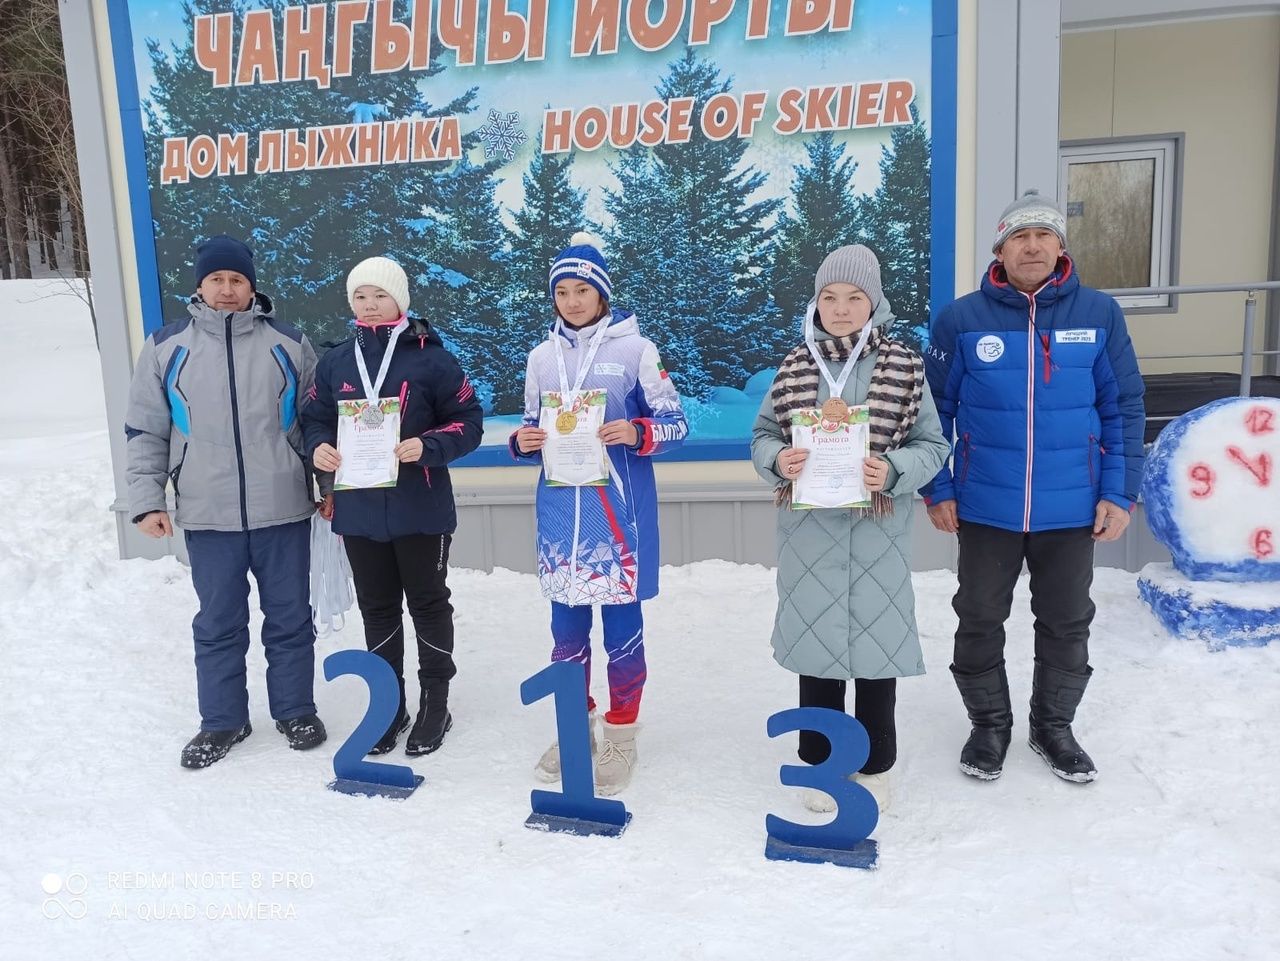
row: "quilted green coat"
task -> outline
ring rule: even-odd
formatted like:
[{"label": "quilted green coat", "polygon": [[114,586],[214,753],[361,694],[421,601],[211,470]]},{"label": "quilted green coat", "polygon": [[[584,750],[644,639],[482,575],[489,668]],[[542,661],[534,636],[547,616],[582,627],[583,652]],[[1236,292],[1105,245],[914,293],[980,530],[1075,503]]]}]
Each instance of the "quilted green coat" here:
[{"label": "quilted green coat", "polygon": [[[910,571],[910,543],[915,491],[937,475],[949,452],[929,388],[925,386],[919,415],[900,448],[883,456],[891,464],[886,491],[893,499],[893,514],[877,519],[852,510],[824,509],[795,511],[784,505],[778,512],[778,604],[772,639],[775,659],[788,670],[813,677],[876,679],[924,674],[924,664],[917,631]],[[767,393],[753,427],[752,454],[756,471],[773,485],[781,482],[776,459],[786,445]],[[864,403],[878,351],[859,360],[841,395],[851,405]],[[830,397],[826,379],[819,379],[818,404]],[[821,339],[827,336],[820,328],[815,335]]]}]

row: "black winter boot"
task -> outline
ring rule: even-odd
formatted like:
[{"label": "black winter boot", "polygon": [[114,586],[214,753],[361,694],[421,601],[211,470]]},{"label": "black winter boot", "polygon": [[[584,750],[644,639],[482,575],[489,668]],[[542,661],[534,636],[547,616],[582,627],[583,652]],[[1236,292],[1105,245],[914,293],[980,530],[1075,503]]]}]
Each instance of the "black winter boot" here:
[{"label": "black winter boot", "polygon": [[1005,667],[1002,661],[997,667],[977,675],[958,674],[953,665],[951,669],[972,725],[971,733],[961,752],[960,767],[964,773],[982,780],[993,780],[1001,777],[1004,760],[1011,740],[1012,711]]},{"label": "black winter boot", "polygon": [[381,738],[368,753],[372,755],[381,755],[389,752],[394,749],[400,734],[406,730],[410,723],[410,716],[402,705],[396,718]]},{"label": "black winter boot", "polygon": [[420,706],[416,721],[406,743],[405,753],[409,756],[419,756],[431,753],[439,748],[452,725],[452,719],[448,709],[449,680],[434,680],[424,683],[420,696]]},{"label": "black winter boot", "polygon": [[241,728],[229,730],[200,730],[184,747],[181,754],[181,765],[186,768],[197,769],[205,768],[226,756],[232,746],[248,737],[252,732],[251,724],[247,721]]},{"label": "black winter boot", "polygon": [[316,714],[312,713],[289,719],[275,721],[276,729],[285,735],[291,749],[300,750],[309,750],[322,744],[327,738],[327,732],[323,723]]},{"label": "black winter boot", "polygon": [[1031,704],[1029,745],[1048,765],[1057,777],[1077,783],[1092,782],[1097,776],[1096,766],[1075,738],[1070,726],[1091,674],[1091,667],[1082,674],[1073,674],[1037,662],[1034,671]]}]

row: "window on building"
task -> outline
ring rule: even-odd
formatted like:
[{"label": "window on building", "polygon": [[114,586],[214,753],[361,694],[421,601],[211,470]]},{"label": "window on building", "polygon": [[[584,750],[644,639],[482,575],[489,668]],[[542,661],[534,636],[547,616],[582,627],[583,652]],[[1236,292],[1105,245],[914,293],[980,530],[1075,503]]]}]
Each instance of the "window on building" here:
[{"label": "window on building", "polygon": [[[1059,197],[1066,201],[1068,249],[1085,283],[1094,288],[1111,289],[1167,286],[1174,282],[1175,189],[1179,140],[1173,138],[1069,143],[1060,146]],[[1127,308],[1169,308],[1169,295],[1119,297],[1121,305]]]}]

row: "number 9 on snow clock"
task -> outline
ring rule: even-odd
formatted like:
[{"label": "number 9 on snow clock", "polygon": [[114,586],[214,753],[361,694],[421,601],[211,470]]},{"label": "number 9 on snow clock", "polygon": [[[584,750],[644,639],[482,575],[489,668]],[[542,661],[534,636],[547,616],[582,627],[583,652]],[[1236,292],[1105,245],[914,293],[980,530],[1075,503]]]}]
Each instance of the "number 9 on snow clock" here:
[{"label": "number 9 on snow clock", "polygon": [[1139,591],[1163,625],[1175,636],[1203,640],[1213,651],[1234,646],[1258,646],[1280,638],[1280,480],[1276,475],[1280,462],[1280,399],[1239,397],[1212,402],[1174,420],[1160,435],[1145,467],[1142,491],[1151,531],[1172,555],[1172,564],[1150,564],[1140,573]]}]

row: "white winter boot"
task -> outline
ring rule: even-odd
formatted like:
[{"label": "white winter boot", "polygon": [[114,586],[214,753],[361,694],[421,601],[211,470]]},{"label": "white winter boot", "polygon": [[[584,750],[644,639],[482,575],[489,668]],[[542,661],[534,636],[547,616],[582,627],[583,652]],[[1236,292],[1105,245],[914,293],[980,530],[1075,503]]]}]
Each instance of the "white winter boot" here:
[{"label": "white winter boot", "polygon": [[891,796],[891,787],[890,772],[871,774],[855,773],[852,779],[868,791],[874,798],[881,814],[885,813],[889,807]]},{"label": "white winter boot", "polygon": [[605,719],[603,723],[603,743],[595,765],[595,789],[597,795],[607,797],[618,793],[627,787],[638,759],[635,738],[639,727],[638,723],[624,724],[612,724]]},{"label": "white winter boot", "polygon": [[802,798],[805,808],[815,813],[833,813],[836,809],[836,804],[832,797],[825,792],[810,787],[803,790]]},{"label": "white winter boot", "polygon": [[[889,804],[891,793],[889,772],[874,774],[863,774],[859,772],[852,775],[848,778],[866,789],[874,797],[881,815],[885,812]],[[815,813],[833,813],[836,809],[836,804],[828,793],[812,788],[808,788],[803,791],[802,799],[806,808]]]},{"label": "white winter boot", "polygon": [[[561,766],[558,739],[542,755],[535,768],[535,776],[544,783],[552,783],[561,779]],[[596,711],[588,712],[588,728],[589,732],[591,756],[594,760],[598,753],[598,747],[595,732]]]}]

